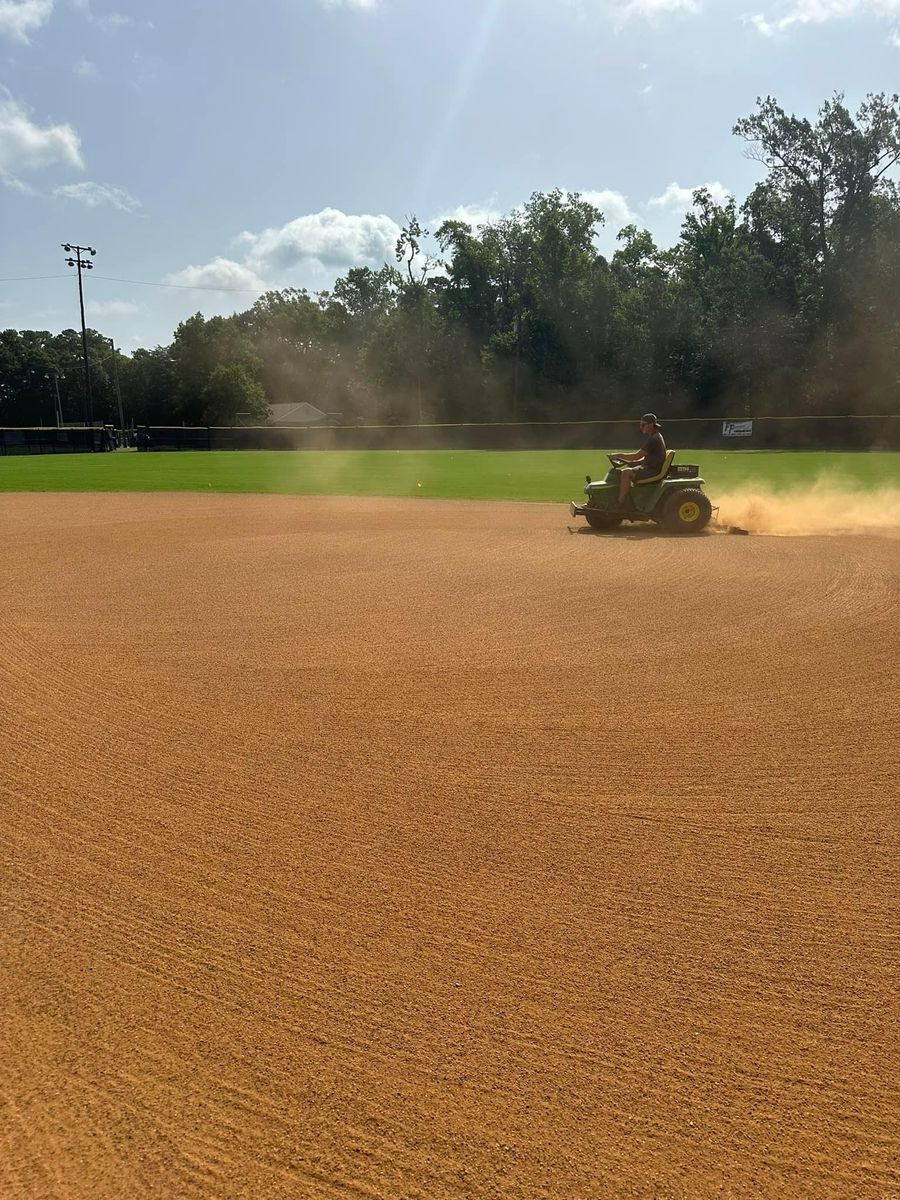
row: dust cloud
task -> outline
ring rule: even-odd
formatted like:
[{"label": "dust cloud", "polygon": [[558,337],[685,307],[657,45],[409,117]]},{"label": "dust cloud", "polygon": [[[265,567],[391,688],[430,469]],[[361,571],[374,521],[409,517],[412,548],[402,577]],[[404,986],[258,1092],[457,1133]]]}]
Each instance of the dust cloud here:
[{"label": "dust cloud", "polygon": [[757,487],[743,488],[714,496],[719,506],[718,522],[723,525],[743,527],[753,533],[781,536],[830,535],[856,533],[900,538],[900,487],[885,487],[869,490],[855,488],[850,484],[820,479],[808,490],[778,493]]}]

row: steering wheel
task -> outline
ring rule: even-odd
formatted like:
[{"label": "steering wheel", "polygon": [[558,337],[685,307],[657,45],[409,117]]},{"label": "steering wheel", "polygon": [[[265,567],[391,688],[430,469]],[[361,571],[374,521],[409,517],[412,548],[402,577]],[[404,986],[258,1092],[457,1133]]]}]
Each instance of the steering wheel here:
[{"label": "steering wheel", "polygon": [[618,466],[622,465],[622,461],[620,456],[612,454],[608,455],[609,460],[613,466]]}]

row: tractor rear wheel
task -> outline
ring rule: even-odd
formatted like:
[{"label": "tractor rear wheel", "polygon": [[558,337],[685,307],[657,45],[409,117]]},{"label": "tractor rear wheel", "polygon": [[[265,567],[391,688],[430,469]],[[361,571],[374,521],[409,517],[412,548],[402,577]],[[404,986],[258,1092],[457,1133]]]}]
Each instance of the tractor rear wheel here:
[{"label": "tractor rear wheel", "polygon": [[708,524],[712,515],[712,507],[708,497],[699,488],[686,488],[675,490],[664,502],[661,515],[663,527],[669,532],[683,534],[700,533]]},{"label": "tractor rear wheel", "polygon": [[589,525],[596,530],[611,530],[620,526],[623,518],[614,516],[599,510],[586,509],[584,514]]}]

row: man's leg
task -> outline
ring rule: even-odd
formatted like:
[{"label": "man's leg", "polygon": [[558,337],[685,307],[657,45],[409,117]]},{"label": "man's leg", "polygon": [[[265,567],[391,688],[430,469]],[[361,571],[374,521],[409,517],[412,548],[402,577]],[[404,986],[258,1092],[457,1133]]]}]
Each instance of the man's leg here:
[{"label": "man's leg", "polygon": [[618,502],[620,507],[623,506],[629,494],[632,484],[632,480],[634,472],[634,468],[623,468],[620,473]]}]

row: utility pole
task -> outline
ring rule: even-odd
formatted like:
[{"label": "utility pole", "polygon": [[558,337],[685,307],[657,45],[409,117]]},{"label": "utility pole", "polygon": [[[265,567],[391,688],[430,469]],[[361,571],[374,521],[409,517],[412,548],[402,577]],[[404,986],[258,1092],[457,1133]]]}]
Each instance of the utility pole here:
[{"label": "utility pole", "polygon": [[[50,371],[45,374],[44,378],[49,382],[52,377],[55,394],[55,404],[54,413],[57,428],[61,427],[63,423],[62,412],[59,388],[59,381],[60,375],[56,368],[50,368]],[[63,374],[62,378],[66,378]]]},{"label": "utility pole", "polygon": [[[83,270],[93,269],[93,262],[81,256],[88,253],[93,258],[96,254],[96,250],[91,247],[66,243],[61,246],[69,256],[65,262],[71,267],[77,267],[81,320],[84,367],[87,408],[87,424],[93,431],[93,408],[85,317],[82,274]],[[93,433],[91,439],[91,447],[93,450]]]},{"label": "utility pole", "polygon": [[112,350],[114,382],[118,405],[119,419],[119,424],[122,442],[124,445],[124,439],[125,429],[123,407],[119,377],[117,362],[117,354],[113,338],[108,338]]}]

